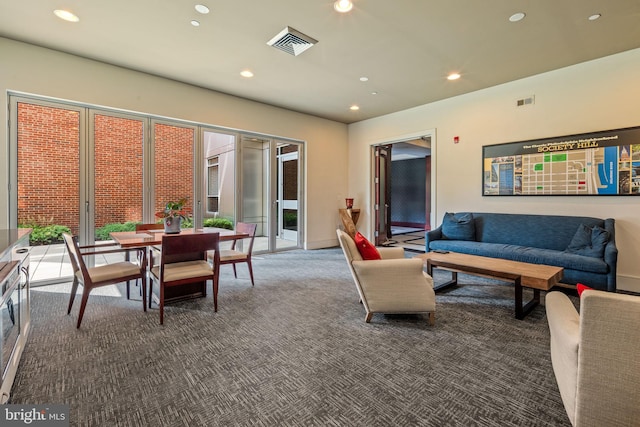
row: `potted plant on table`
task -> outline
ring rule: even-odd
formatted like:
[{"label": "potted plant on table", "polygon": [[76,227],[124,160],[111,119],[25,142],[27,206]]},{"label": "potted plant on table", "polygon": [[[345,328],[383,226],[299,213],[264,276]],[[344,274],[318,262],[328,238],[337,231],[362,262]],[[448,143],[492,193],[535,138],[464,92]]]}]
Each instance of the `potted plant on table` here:
[{"label": "potted plant on table", "polygon": [[170,234],[175,234],[180,233],[181,220],[186,219],[186,213],[183,206],[187,203],[187,198],[183,198],[176,202],[171,201],[166,203],[164,210],[156,213],[155,216],[163,220],[165,233]]}]

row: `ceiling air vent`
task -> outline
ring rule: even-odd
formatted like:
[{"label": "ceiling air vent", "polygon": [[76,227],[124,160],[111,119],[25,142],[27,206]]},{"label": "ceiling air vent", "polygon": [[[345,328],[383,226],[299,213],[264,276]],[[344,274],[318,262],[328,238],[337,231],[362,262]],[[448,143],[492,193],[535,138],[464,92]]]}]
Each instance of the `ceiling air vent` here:
[{"label": "ceiling air vent", "polygon": [[269,41],[267,44],[290,54],[296,56],[297,56],[317,43],[318,41],[290,27],[284,27],[286,28]]}]

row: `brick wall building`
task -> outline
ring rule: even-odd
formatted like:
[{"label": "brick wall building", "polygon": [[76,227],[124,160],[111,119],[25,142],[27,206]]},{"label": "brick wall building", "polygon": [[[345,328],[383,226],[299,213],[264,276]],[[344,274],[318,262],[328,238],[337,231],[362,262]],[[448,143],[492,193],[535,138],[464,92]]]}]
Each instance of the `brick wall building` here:
[{"label": "brick wall building", "polygon": [[[35,222],[41,225],[58,224],[70,227],[73,233],[77,235],[80,216],[80,115],[77,111],[20,103],[18,109],[18,223]],[[93,122],[95,197],[95,224],[98,228],[110,223],[123,223],[129,221],[142,222],[143,188],[143,154],[144,128],[143,121],[96,114]],[[191,215],[193,200],[193,147],[194,133],[192,129],[157,123],[155,127],[154,183],[155,187],[155,212],[162,210],[167,201],[176,201],[184,197],[188,198],[187,211]]]}]

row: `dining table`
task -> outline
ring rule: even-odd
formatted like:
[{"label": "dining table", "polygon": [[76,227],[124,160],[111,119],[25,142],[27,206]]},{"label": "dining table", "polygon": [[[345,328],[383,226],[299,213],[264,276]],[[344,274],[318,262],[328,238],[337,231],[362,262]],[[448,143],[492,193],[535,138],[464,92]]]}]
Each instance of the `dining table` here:
[{"label": "dining table", "polygon": [[[181,235],[199,233],[219,233],[219,238],[221,242],[245,239],[250,237],[249,234],[226,229],[211,227],[193,228],[181,229],[180,233],[176,233],[166,234],[163,229],[138,231],[111,232],[110,236],[117,244],[123,248],[155,247],[161,245],[163,236],[168,235]],[[175,302],[181,300],[206,296],[206,283],[195,283],[181,286],[169,287],[165,289],[165,303]],[[150,253],[148,257],[149,261],[147,267],[149,267],[152,255]],[[151,292],[154,300],[158,301],[157,296]]]},{"label": "dining table", "polygon": [[[114,232],[109,233],[112,239],[123,248],[128,248],[145,247],[161,245],[162,241],[162,237],[166,235],[163,229],[154,230]],[[240,233],[233,230],[211,227],[195,228],[181,229],[180,233],[170,234],[168,235],[178,235],[200,233],[219,233],[220,241],[229,241],[242,239],[250,237],[247,233]]]}]

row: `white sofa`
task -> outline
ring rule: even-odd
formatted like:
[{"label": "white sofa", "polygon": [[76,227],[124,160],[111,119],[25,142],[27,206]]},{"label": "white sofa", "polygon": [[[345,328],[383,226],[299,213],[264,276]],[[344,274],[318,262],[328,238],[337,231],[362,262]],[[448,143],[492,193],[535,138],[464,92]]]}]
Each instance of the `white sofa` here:
[{"label": "white sofa", "polygon": [[579,313],[566,295],[560,292],[551,292],[546,295],[545,302],[551,337],[551,360],[562,400],[573,427],[640,426],[640,297],[593,290],[587,290],[582,293]]},{"label": "white sofa", "polygon": [[435,297],[432,278],[423,272],[423,261],[415,258],[405,258],[403,248],[397,247],[378,247],[382,260],[363,260],[354,241],[347,233],[338,229],[337,235],[357,288],[362,303],[366,311],[365,321],[369,323],[374,313],[428,313],[429,324],[433,325],[435,321]]}]

